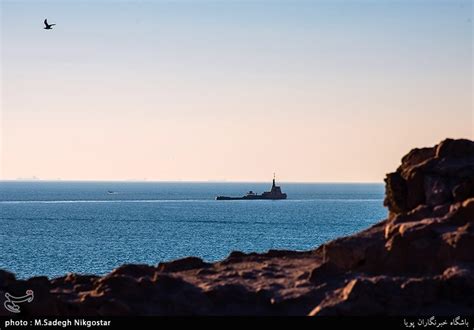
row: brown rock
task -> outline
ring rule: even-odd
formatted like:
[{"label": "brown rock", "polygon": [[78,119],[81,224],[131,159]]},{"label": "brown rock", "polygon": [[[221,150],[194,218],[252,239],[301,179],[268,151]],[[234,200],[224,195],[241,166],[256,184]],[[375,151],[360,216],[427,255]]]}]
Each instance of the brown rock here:
[{"label": "brown rock", "polygon": [[450,139],[446,139],[439,144],[436,148],[436,153],[435,157],[438,158],[450,157],[451,158],[459,158],[474,157],[474,142],[466,139],[456,139],[458,140]]},{"label": "brown rock", "polygon": [[458,201],[457,202],[465,200],[471,197],[474,197],[474,180],[470,179],[472,180],[467,180],[464,182],[462,182],[454,187],[452,191],[452,194],[454,198],[454,201]]},{"label": "brown rock", "polygon": [[196,257],[189,257],[180,259],[173,261],[160,263],[158,266],[158,270],[164,272],[174,272],[194,269],[201,268],[205,268],[210,266],[211,264],[205,262],[201,259]]},{"label": "brown rock", "polygon": [[13,273],[3,270],[0,269],[0,288],[5,287],[11,283],[15,281],[15,276]]}]

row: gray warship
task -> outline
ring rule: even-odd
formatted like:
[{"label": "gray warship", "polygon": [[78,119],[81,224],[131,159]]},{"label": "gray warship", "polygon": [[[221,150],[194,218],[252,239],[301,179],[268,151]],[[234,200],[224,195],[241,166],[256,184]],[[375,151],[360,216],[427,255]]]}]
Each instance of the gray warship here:
[{"label": "gray warship", "polygon": [[272,186],[270,191],[264,192],[261,194],[257,194],[252,191],[250,191],[245,195],[241,197],[218,196],[214,199],[219,200],[280,200],[288,198],[286,193],[282,193],[280,186],[277,186],[275,182],[275,177],[274,175]]}]

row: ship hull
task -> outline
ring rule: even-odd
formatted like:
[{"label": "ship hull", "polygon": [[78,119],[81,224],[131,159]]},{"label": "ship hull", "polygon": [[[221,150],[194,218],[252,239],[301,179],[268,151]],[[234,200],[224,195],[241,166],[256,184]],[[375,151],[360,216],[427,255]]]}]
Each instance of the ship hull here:
[{"label": "ship hull", "polygon": [[252,191],[250,191],[245,195],[241,197],[219,196],[216,197],[216,200],[283,200],[287,198],[287,194],[281,192],[281,188],[275,184],[275,179],[273,179],[272,188],[271,186],[271,191],[267,191],[262,193],[263,194],[256,194]]},{"label": "ship hull", "polygon": [[235,197],[223,196],[218,196],[217,195],[216,200],[282,200],[286,199],[286,194],[283,194],[283,196],[274,197],[270,197],[258,195],[252,196]]}]

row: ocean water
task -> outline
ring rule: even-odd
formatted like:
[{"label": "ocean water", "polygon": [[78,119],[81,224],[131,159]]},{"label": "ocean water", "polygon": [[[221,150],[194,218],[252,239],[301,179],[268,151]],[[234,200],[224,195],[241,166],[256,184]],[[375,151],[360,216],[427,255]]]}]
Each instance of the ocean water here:
[{"label": "ocean water", "polygon": [[214,201],[215,195],[230,195],[241,196],[250,189],[259,193],[270,189],[270,184],[255,183],[115,182],[26,182],[0,181],[0,269],[6,269],[15,273],[21,278],[42,275],[57,277],[69,272],[92,274],[103,274],[124,263],[140,263],[153,264],[187,256],[197,256],[211,262],[225,258],[231,251],[262,252],[273,249],[310,250],[336,237],[353,233],[372,225],[385,217],[387,212],[383,205],[384,188],[382,184],[309,184],[281,183],[282,190],[288,194],[288,200],[274,201],[257,200],[251,201]]}]

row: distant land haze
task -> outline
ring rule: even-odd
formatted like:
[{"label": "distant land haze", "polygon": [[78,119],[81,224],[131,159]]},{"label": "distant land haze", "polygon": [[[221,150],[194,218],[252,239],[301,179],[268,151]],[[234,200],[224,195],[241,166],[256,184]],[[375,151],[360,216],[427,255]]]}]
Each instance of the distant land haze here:
[{"label": "distant land haze", "polygon": [[[138,179],[174,181],[251,181],[270,182],[275,171],[278,182],[381,182],[387,169],[395,168],[406,151],[416,146],[431,146],[445,138],[474,138],[472,91],[472,1],[197,1],[55,1],[43,2],[2,0],[1,87],[0,179],[29,178],[75,180],[113,180]],[[52,31],[44,31],[43,19],[59,24]]]}]

